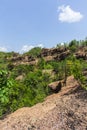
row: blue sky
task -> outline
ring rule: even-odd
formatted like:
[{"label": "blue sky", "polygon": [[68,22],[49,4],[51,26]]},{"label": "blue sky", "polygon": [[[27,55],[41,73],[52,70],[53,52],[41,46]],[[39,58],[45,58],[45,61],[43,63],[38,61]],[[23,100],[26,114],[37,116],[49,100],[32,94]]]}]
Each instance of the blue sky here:
[{"label": "blue sky", "polygon": [[27,51],[32,48],[36,46],[50,47],[54,47],[57,43],[64,42],[68,42],[72,40],[73,39],[84,39],[87,35],[87,28],[86,30],[87,22],[87,0],[82,1],[82,0],[77,1],[75,0],[0,0],[0,51],[17,51],[22,52]]}]

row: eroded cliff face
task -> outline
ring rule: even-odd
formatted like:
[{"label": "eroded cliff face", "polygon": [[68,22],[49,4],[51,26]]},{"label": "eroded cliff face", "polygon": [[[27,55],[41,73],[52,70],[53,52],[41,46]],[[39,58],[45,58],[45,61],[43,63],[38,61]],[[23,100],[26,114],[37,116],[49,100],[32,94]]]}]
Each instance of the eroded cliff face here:
[{"label": "eroded cliff face", "polygon": [[73,76],[71,76],[67,78],[66,86],[61,89],[59,93],[48,96],[43,103],[36,104],[35,106],[28,108],[29,107],[22,108],[7,116],[5,119],[1,120],[0,121],[0,130],[86,130],[87,128],[87,91],[85,91],[81,88],[80,87],[79,83],[75,80]]},{"label": "eroded cliff face", "polygon": [[[26,55],[16,55],[18,54],[14,55],[13,56],[13,57],[6,59],[9,60],[15,65],[22,64],[29,64],[33,65],[37,64],[39,59],[42,58],[46,61],[50,61],[54,60],[59,61],[63,60],[69,56],[72,52],[67,48],[65,47],[61,47],[57,48],[53,48],[51,49],[43,48],[41,52],[37,57],[37,58],[32,57],[34,56]],[[81,59],[87,60],[87,47],[79,47],[76,52],[73,53],[76,58],[78,59],[83,58]]]}]

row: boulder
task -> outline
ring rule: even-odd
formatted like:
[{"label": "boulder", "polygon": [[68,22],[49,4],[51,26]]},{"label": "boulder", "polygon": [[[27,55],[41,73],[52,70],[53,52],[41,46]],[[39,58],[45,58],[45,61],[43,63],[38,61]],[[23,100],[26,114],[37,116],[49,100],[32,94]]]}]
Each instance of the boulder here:
[{"label": "boulder", "polygon": [[60,81],[55,81],[57,82],[53,82],[48,85],[48,86],[51,90],[52,92],[57,93],[61,90],[62,86],[62,82]]}]

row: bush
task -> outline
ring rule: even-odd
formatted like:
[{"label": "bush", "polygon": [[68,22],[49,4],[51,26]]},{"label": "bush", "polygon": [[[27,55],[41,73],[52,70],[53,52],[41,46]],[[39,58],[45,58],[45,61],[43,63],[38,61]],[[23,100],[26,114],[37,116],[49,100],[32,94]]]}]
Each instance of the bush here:
[{"label": "bush", "polygon": [[13,83],[13,81],[12,80],[8,78],[8,74],[7,71],[5,71],[1,70],[0,73],[0,116],[8,110],[9,105],[8,105],[10,102],[10,97],[12,93]]},{"label": "bush", "polygon": [[23,55],[29,55],[35,58],[37,58],[40,54],[42,49],[40,47],[36,47],[32,49],[28,52]]}]

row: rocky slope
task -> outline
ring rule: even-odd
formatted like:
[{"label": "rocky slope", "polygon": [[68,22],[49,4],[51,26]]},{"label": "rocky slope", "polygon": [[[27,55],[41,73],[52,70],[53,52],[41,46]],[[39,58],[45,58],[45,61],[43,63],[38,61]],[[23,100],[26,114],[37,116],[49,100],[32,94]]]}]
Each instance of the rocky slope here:
[{"label": "rocky slope", "polygon": [[79,83],[75,80],[73,76],[69,76],[66,83],[66,86],[62,88],[60,92],[56,94],[52,94],[52,95],[47,97],[43,103],[36,104],[36,105],[30,108],[26,107],[27,108],[22,108],[7,116],[5,119],[1,120],[0,121],[0,130],[87,130],[87,92],[80,88]]}]

